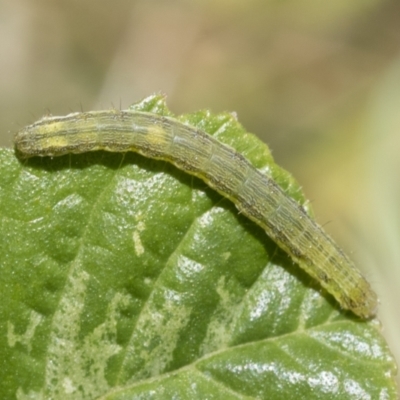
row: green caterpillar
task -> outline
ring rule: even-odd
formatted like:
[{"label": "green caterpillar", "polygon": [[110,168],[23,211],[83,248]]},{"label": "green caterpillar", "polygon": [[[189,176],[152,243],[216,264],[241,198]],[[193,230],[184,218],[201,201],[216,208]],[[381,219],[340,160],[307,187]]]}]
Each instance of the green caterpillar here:
[{"label": "green caterpillar", "polygon": [[54,156],[100,150],[115,152],[135,151],[149,158],[165,160],[172,163],[178,168],[203,180],[212,188],[232,201],[241,212],[264,229],[269,236],[302,268],[332,294],[344,309],[348,309],[363,318],[373,317],[378,301],[375,292],[350,260],[316,222],[309,217],[301,206],[288,196],[284,192],[272,178],[260,172],[242,155],[201,130],[179,122],[171,118],[155,114],[130,110],[120,111],[111,110],[95,112],[75,113],[62,117],[46,117],[20,131],[15,138],[15,148],[22,157],[43,156]]}]

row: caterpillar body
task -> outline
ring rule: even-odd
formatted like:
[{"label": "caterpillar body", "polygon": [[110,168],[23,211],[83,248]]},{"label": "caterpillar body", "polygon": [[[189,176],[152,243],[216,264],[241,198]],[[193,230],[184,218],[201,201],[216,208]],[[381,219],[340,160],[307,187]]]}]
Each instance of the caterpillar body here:
[{"label": "caterpillar body", "polygon": [[284,192],[272,178],[260,172],[241,154],[200,129],[180,122],[172,118],[151,113],[131,110],[117,111],[113,110],[71,114],[61,117],[46,117],[18,132],[15,138],[15,148],[21,157],[44,156],[54,156],[100,150],[115,152],[137,152],[147,157],[169,161],[180,169],[201,179],[222,195],[231,200],[242,213],[264,229],[277,245],[287,252],[296,263],[321,284],[338,301],[342,308],[350,310],[360,317],[367,318],[374,316],[377,305],[377,296],[369,284],[352,262],[314,220],[310,218],[302,207]]}]

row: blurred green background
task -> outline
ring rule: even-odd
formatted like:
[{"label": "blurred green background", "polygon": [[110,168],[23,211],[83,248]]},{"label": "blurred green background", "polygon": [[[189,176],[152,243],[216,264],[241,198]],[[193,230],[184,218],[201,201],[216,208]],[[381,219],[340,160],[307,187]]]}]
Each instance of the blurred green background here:
[{"label": "blurred green background", "polygon": [[400,359],[400,2],[396,0],[339,0],[324,2],[317,0],[229,0],[146,1],[108,0],[0,0],[0,141],[2,146],[11,146],[13,133],[46,114],[65,114],[72,111],[126,107],[145,96],[160,91],[168,94],[168,104],[175,113],[191,112],[205,107],[215,111],[236,111],[242,124],[269,144],[278,163],[293,173],[312,202],[317,218],[359,265],[382,299],[379,314],[386,337],[396,358]]}]

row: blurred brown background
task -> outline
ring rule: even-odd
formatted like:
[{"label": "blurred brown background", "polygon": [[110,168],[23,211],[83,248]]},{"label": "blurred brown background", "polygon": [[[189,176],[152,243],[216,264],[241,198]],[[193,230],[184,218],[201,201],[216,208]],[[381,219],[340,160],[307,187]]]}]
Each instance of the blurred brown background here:
[{"label": "blurred brown background", "polygon": [[379,315],[392,350],[400,361],[400,23],[400,2],[396,0],[338,0],[327,2],[316,0],[245,0],[100,1],[96,0],[0,0],[0,141],[2,146],[11,146],[13,132],[46,114],[64,114],[74,111],[126,106],[151,93],[160,91],[167,94],[169,107],[177,114],[210,107],[214,112],[236,111],[242,124],[269,144],[278,163],[293,173],[312,201],[317,218],[326,228],[358,263],[381,297]]}]

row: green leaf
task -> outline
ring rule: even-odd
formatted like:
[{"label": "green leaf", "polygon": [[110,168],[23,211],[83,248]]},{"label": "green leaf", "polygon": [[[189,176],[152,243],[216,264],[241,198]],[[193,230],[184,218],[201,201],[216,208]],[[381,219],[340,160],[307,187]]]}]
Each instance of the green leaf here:
[{"label": "green leaf", "polygon": [[[185,174],[166,162],[148,159],[136,154],[115,154],[100,152],[54,158],[36,158],[20,162],[10,149],[0,151],[0,252],[1,256],[0,393],[2,399],[272,399],[396,399],[395,364],[381,335],[378,321],[362,322],[339,310],[336,303],[281,252],[259,227],[238,213],[234,206],[199,180]],[[290,195],[307,207],[300,188],[289,175],[274,164],[268,148],[252,135],[246,133],[232,114],[213,115],[204,111],[178,118],[199,127],[243,153],[256,167],[269,172]],[[171,116],[162,96],[152,96],[132,107]]]}]

